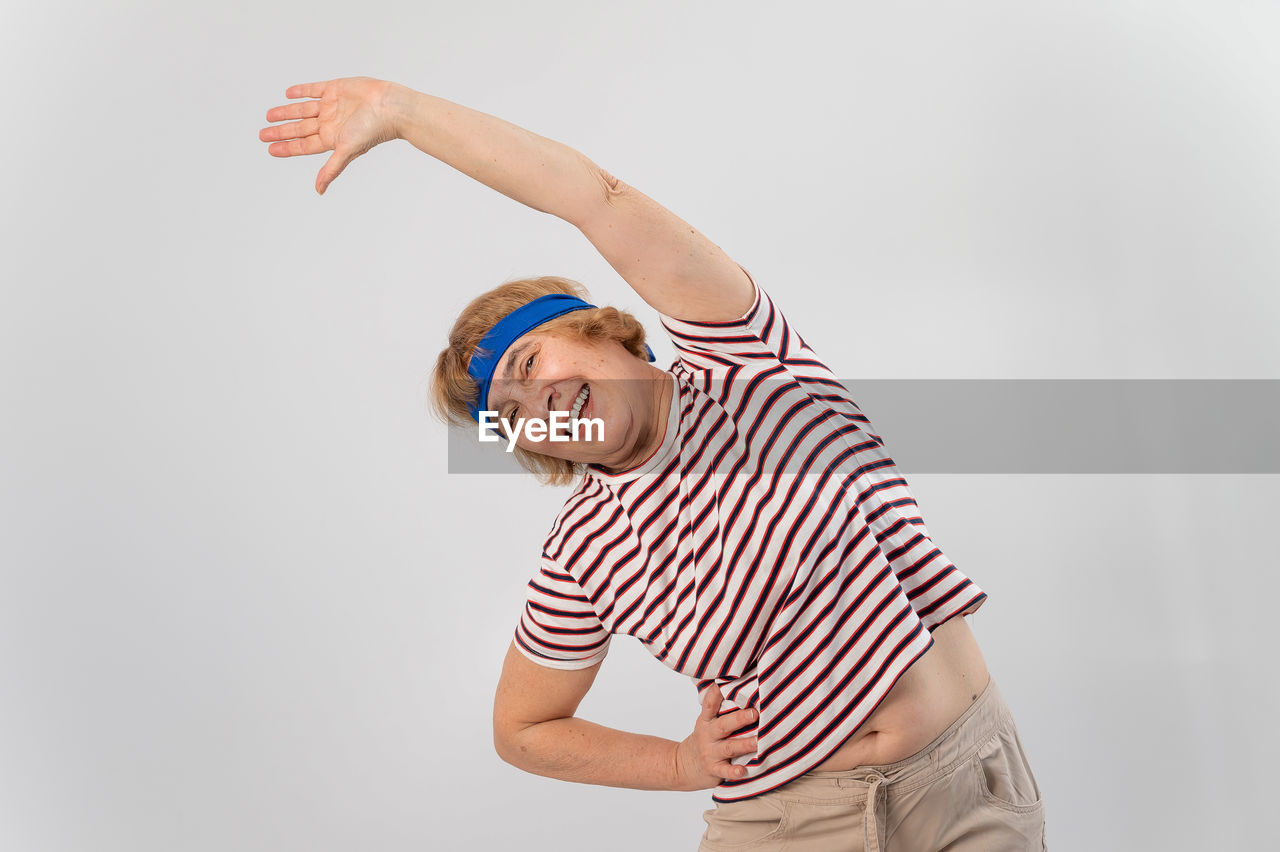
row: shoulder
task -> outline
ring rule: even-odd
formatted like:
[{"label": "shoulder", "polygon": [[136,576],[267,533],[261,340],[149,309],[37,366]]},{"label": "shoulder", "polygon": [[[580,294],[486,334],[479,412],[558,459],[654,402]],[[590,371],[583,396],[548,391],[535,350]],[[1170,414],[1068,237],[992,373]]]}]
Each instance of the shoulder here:
[{"label": "shoulder", "polygon": [[680,361],[692,369],[720,373],[730,372],[736,374],[775,370],[797,363],[810,363],[816,358],[767,291],[750,279],[753,290],[753,299],[750,306],[742,316],[730,321],[712,322],[687,320],[663,315],[661,319],[663,327],[677,351]]}]

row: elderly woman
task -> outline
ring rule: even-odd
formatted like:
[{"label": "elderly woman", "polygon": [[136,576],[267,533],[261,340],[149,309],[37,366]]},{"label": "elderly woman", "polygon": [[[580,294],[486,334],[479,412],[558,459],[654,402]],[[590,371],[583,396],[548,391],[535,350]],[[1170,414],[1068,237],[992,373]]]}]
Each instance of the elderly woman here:
[{"label": "elderly woman", "polygon": [[[356,156],[397,137],[521,203],[574,224],[660,318],[679,356],[667,372],[651,365],[642,326],[626,312],[592,306],[575,283],[552,277],[510,282],[478,297],[459,316],[436,367],[433,388],[437,408],[454,422],[500,425],[523,464],[549,482],[575,484],[548,536],[497,689],[493,717],[496,748],[506,761],[529,772],[576,782],[661,790],[715,789],[701,850],[1027,850],[1044,848],[1044,805],[1013,722],[966,620],[987,598],[932,542],[907,484],[849,393],[746,271],[697,230],[578,152],[491,116],[385,81],[351,78],[291,87],[259,135],[274,157],[332,152],[316,176],[320,194]],[[635,637],[659,660],[696,683],[702,709],[682,743],[605,727],[575,716],[616,633]],[[545,440],[554,425],[573,424],[572,440]]]}]

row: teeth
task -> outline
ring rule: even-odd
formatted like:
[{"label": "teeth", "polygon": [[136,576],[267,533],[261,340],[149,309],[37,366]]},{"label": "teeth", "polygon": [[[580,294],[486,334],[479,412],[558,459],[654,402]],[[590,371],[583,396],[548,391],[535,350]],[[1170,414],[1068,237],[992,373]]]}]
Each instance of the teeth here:
[{"label": "teeth", "polygon": [[585,385],[575,400],[571,410],[571,418],[576,420],[580,414],[581,410],[589,396],[589,387]]}]

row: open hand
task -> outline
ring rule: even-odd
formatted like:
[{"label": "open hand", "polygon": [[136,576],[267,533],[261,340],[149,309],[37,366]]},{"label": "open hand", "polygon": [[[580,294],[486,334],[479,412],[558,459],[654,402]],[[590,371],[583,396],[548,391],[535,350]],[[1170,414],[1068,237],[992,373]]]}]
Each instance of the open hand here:
[{"label": "open hand", "polygon": [[755,752],[758,747],[757,737],[731,739],[730,735],[735,731],[757,720],[758,712],[751,707],[716,716],[724,698],[718,686],[713,683],[703,696],[701,709],[693,733],[677,746],[677,773],[681,781],[681,790],[699,790],[719,785],[722,780],[736,780],[746,776],[747,768],[731,763],[732,758]]},{"label": "open hand", "polygon": [[275,157],[288,157],[334,151],[317,174],[316,189],[321,195],[352,160],[381,143],[396,138],[397,134],[387,106],[394,84],[364,76],[290,86],[284,95],[289,99],[308,98],[314,99],[275,107],[266,112],[266,119],[271,122],[290,121],[263,128],[259,134],[260,141],[271,142],[267,151]]}]

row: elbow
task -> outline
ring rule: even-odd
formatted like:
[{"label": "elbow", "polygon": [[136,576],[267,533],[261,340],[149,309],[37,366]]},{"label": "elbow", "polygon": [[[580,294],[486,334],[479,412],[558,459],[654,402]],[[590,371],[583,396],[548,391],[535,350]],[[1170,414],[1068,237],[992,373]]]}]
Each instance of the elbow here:
[{"label": "elbow", "polygon": [[493,741],[494,749],[499,758],[508,764],[519,767],[517,759],[519,748],[516,744],[515,732],[508,726],[495,719],[493,726]]},{"label": "elbow", "polygon": [[543,730],[538,724],[516,724],[504,726],[495,724],[493,740],[495,751],[502,761],[525,772],[546,777],[561,778],[567,766],[563,740],[558,739],[554,733]]},{"label": "elbow", "polygon": [[495,751],[498,757],[504,762],[518,768],[523,768],[518,760],[519,748],[514,744],[512,740],[502,735],[495,730],[493,742]]},{"label": "elbow", "polygon": [[592,165],[596,172],[596,177],[598,185],[598,197],[611,207],[624,195],[626,187],[620,180],[601,167]]},{"label": "elbow", "polygon": [[503,762],[527,772],[535,772],[533,767],[538,763],[527,735],[532,726],[495,719],[493,727],[493,741],[495,752]]},{"label": "elbow", "polygon": [[503,743],[495,739],[495,752],[500,759],[507,764],[519,768],[520,767],[511,750]]},{"label": "elbow", "polygon": [[567,205],[568,215],[560,217],[581,229],[591,223],[610,215],[620,202],[624,201],[630,191],[626,184],[584,156],[581,163],[587,178],[579,184],[581,189],[575,193],[572,203]]}]

